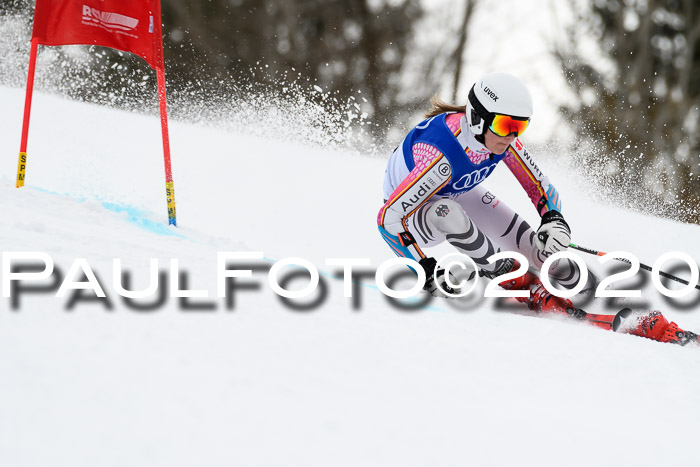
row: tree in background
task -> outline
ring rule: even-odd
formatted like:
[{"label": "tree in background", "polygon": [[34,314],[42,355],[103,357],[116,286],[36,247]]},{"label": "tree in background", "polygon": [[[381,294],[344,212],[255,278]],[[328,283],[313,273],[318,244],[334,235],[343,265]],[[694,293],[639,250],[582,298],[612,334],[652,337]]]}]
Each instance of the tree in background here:
[{"label": "tree in background", "polygon": [[[322,89],[308,95],[334,112],[350,101],[366,114],[373,136],[381,139],[389,128],[406,124],[428,108],[428,98],[452,78],[455,97],[461,74],[467,27],[477,0],[467,0],[440,12],[448,14],[447,21],[427,17],[423,0],[161,0],[167,81],[170,101],[177,117],[180,99],[222,101],[230,98],[244,100],[251,94],[277,96],[307,88]],[[155,105],[154,74],[136,57],[110,49],[98,47],[71,46],[42,50],[40,54],[41,68],[37,75],[38,88],[59,92],[73,98],[124,107],[144,108]],[[6,0],[0,4],[0,15],[19,15],[23,38],[12,39],[28,49],[34,0]],[[18,71],[18,63],[0,67],[0,77]]]},{"label": "tree in background", "polygon": [[[420,0],[213,0],[206,2],[198,0],[162,0],[166,49],[166,63],[170,64],[170,75],[176,83],[201,85],[202,81],[228,79],[257,82],[274,91],[289,86],[289,80],[304,79],[343,102],[350,98],[356,100],[370,116],[375,136],[380,136],[396,117],[425,106],[429,95],[436,90],[441,77],[431,71],[431,66],[440,56],[433,51],[424,51],[420,58],[411,62],[412,69],[407,69],[407,56],[420,49],[413,39],[416,27],[425,14]],[[406,80],[405,74],[418,74],[420,79]],[[205,56],[206,67],[200,66]],[[207,69],[207,76],[202,75],[202,69]]]},{"label": "tree in background", "polygon": [[[603,178],[607,185],[629,189],[638,202],[656,207],[654,212],[689,222],[700,223],[700,78],[700,3],[696,0],[597,0],[578,7],[575,20],[567,31],[569,44],[558,48],[556,54],[576,96],[576,102],[561,109],[580,136],[579,143],[588,147],[581,151],[590,170]],[[598,51],[585,57],[583,51],[592,38]]]}]

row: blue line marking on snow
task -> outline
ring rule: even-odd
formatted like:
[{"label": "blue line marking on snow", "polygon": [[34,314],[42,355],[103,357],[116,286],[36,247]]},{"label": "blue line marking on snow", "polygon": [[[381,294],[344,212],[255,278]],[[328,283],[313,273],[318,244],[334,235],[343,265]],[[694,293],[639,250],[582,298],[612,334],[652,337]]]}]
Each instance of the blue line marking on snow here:
[{"label": "blue line marking on snow", "polygon": [[[320,277],[323,277],[340,282],[344,281],[344,276],[340,276],[321,270],[317,268]],[[359,285],[364,288],[380,292],[379,286],[354,279],[352,279],[352,282]],[[420,296],[416,297],[415,296],[396,300],[405,304],[406,305],[416,304],[424,299]],[[425,310],[434,311],[448,311],[444,308],[434,304],[428,304],[414,311],[421,311]],[[274,264],[278,261],[263,255],[262,260],[269,263]],[[289,266],[293,269],[306,271],[307,269],[299,265],[292,264]]]},{"label": "blue line marking on snow", "polygon": [[[187,237],[174,229],[164,222],[156,221],[148,218],[149,213],[131,206],[112,202],[101,201],[95,198],[105,209],[115,213],[125,215],[127,221],[134,224],[143,230],[160,235],[169,236],[173,236],[186,239]],[[69,193],[59,193],[35,186],[31,186],[31,188],[43,193],[70,198],[80,203],[88,201],[88,198],[81,196],[76,196]],[[342,282],[344,278],[319,269],[319,275],[326,278]],[[358,283],[361,287],[380,292],[379,287],[373,284],[353,279],[353,282]],[[435,304],[430,304],[420,308],[420,310],[441,311],[447,311],[446,309]],[[419,297],[409,297],[401,300],[407,304],[416,303],[422,299]],[[278,261],[263,255],[262,260],[273,264]],[[296,268],[304,269],[300,265]]]},{"label": "blue line marking on snow", "polygon": [[[176,231],[165,222],[155,221],[149,218],[149,213],[131,206],[94,199],[98,202],[107,210],[120,214],[125,213],[127,221],[134,224],[140,228],[149,232],[165,236],[173,236],[181,238],[186,238],[186,236]],[[76,196],[69,193],[60,193],[48,190],[40,187],[32,186],[32,188],[40,192],[54,195],[68,197],[80,203],[88,201],[88,198],[81,196]]]},{"label": "blue line marking on snow", "polygon": [[108,202],[101,202],[102,206],[108,210],[120,214],[125,213],[128,221],[147,231],[160,235],[169,236],[173,236],[181,238],[185,238],[185,236],[175,231],[167,224],[149,219],[147,213],[131,206]]}]

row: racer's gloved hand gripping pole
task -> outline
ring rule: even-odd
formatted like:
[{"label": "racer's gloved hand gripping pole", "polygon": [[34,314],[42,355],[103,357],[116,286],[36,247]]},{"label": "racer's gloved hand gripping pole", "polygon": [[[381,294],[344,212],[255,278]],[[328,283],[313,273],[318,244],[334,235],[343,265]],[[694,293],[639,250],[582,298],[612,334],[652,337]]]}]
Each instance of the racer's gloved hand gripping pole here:
[{"label": "racer's gloved hand gripping pole", "polygon": [[571,229],[561,213],[555,210],[552,210],[545,213],[541,219],[541,224],[537,232],[535,243],[538,248],[542,251],[551,254],[566,250],[571,240]]}]

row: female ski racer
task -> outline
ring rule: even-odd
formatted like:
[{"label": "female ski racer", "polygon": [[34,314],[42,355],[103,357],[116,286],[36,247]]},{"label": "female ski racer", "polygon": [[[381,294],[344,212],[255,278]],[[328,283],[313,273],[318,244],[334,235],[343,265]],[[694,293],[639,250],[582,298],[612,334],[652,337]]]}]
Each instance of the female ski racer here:
[{"label": "female ski racer", "polygon": [[[423,248],[432,247],[446,240],[460,252],[470,257],[480,269],[480,274],[492,279],[518,269],[520,265],[513,259],[502,259],[489,263],[486,259],[500,251],[513,251],[523,254],[538,271],[547,257],[568,247],[572,232],[564,217],[558,192],[533,159],[519,138],[528,126],[534,109],[530,92],[518,77],[505,73],[489,73],[472,85],[465,107],[448,105],[433,97],[433,107],[426,119],[411,130],[389,159],[383,186],[385,202],[378,214],[378,227],[384,239],[396,254],[417,261],[426,272],[425,290],[436,296],[453,293],[444,270],[436,267],[436,260],[423,252]],[[494,193],[480,186],[501,161],[507,166],[532,202],[542,220],[536,231]],[[526,303],[531,310],[563,314],[593,321],[593,316],[575,308],[570,300],[552,295],[533,272],[529,271],[519,277],[498,284],[506,290],[529,290],[529,297],[516,299]],[[695,340],[697,335],[683,332],[657,312],[639,316],[629,333],[669,342]],[[573,288],[582,276],[576,264],[566,258],[552,263],[548,274],[564,287]],[[608,329],[614,328],[613,317],[604,316],[604,323],[593,323]],[[620,312],[616,326],[629,314]]]}]

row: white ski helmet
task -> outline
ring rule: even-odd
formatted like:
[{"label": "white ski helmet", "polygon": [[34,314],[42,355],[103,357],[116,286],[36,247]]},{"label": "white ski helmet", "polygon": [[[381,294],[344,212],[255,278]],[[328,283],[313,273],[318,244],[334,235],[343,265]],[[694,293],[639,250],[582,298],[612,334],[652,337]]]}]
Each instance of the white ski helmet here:
[{"label": "white ski helmet", "polygon": [[533,112],[533,104],[531,94],[523,82],[515,76],[507,73],[489,73],[480,78],[472,87],[469,93],[466,109],[466,116],[469,127],[475,135],[482,135],[491,124],[496,114],[505,115],[522,119],[529,119]]}]

